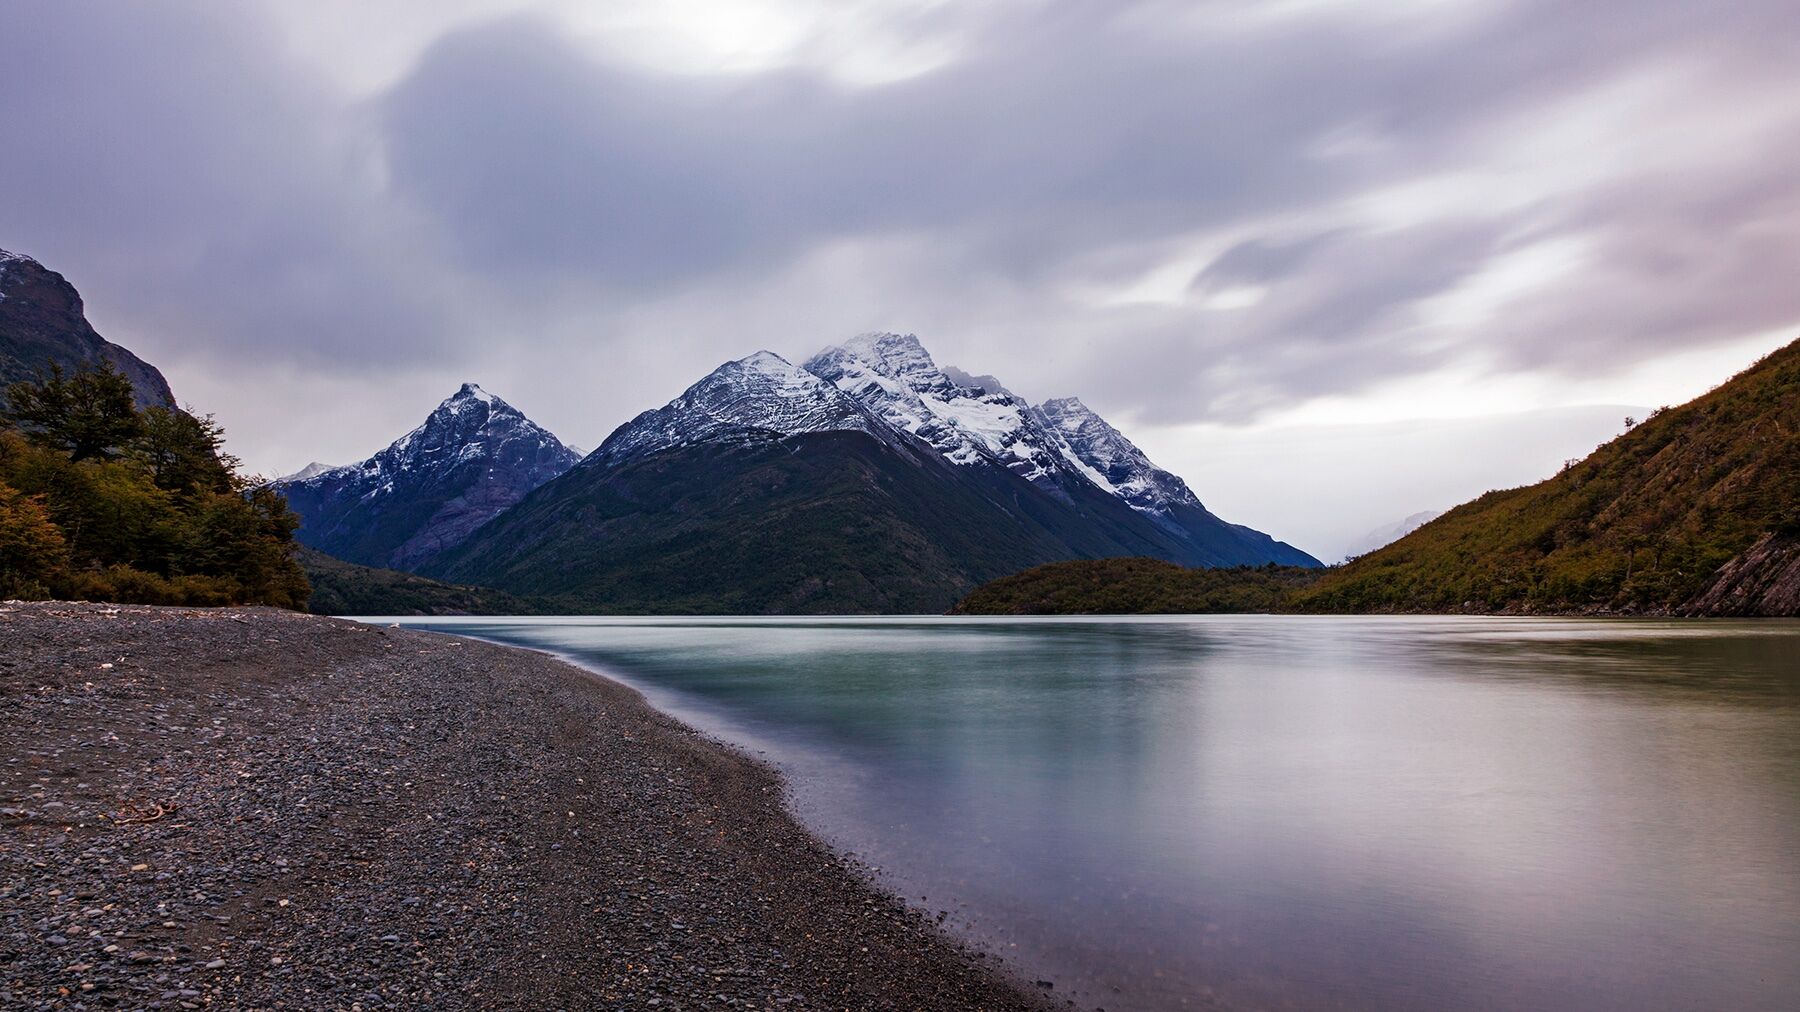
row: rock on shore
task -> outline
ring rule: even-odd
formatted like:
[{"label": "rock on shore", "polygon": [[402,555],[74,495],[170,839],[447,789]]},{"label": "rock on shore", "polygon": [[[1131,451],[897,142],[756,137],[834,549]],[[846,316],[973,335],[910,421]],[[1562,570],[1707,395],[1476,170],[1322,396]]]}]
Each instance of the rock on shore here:
[{"label": "rock on shore", "polygon": [[538,654],[443,636],[265,610],[201,610],[0,603],[0,1008],[279,1008],[1032,1009],[1046,1005],[867,883],[784,814],[776,775],[648,708],[634,692]]}]

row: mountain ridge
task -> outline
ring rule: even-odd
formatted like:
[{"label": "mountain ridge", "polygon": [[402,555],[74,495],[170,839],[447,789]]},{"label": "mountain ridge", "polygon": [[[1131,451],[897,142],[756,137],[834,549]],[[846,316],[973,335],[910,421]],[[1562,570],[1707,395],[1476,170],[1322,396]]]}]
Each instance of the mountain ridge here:
[{"label": "mountain ridge", "polygon": [[978,582],[1027,565],[1080,556],[1151,555],[1199,565],[1313,559],[1262,534],[1212,518],[1190,493],[1164,516],[1152,516],[1085,472],[1077,457],[1022,398],[960,383],[941,370],[912,335],[870,334],[827,349],[800,367],[767,351],[724,363],[663,406],[641,413],[614,431],[592,454],[420,569],[429,576],[602,611],[751,612],[941,612]]}]

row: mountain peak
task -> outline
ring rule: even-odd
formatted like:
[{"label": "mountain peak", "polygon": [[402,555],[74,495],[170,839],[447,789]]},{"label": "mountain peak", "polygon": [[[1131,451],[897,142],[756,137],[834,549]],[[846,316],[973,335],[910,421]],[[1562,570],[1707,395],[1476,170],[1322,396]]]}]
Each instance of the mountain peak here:
[{"label": "mountain peak", "polygon": [[939,368],[915,335],[878,332],[859,335],[840,345],[828,347],[807,361],[806,368],[852,397],[893,426],[924,439],[954,464],[969,466],[988,461],[1008,469],[1026,480],[1056,484],[1068,477],[1065,467],[1037,436],[1028,405],[995,382],[992,390],[958,381]]},{"label": "mountain peak", "polygon": [[1098,485],[1143,511],[1166,516],[1175,506],[1201,507],[1199,501],[1181,478],[1154,465],[1139,447],[1075,396],[1046,400],[1034,411],[1061,440],[1068,453]]},{"label": "mountain peak", "polygon": [[767,350],[722,364],[663,407],[644,412],[613,433],[589,459],[590,463],[613,465],[668,448],[706,441],[753,442],[814,432],[859,431],[885,439],[882,427],[851,399],[828,382]]},{"label": "mountain peak", "polygon": [[278,481],[292,508],[304,519],[298,537],[303,543],[355,563],[405,569],[418,567],[464,539],[475,529],[578,461],[580,456],[513,407],[474,383],[464,383],[418,426],[371,457],[356,464],[316,470],[317,464]]},{"label": "mountain peak", "polygon": [[505,410],[511,412],[517,412],[507,402],[483,389],[479,384],[472,382],[464,382],[457,391],[439,404],[438,410],[459,413],[471,405],[478,404],[486,405],[492,410]]}]

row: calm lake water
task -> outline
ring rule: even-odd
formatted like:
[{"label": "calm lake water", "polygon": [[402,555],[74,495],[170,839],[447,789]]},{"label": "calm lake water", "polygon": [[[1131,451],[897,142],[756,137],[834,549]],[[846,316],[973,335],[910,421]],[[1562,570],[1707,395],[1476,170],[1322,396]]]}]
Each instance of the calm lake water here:
[{"label": "calm lake water", "polygon": [[777,762],[789,773],[797,813],[826,838],[875,866],[886,884],[1087,1008],[1604,1009],[1800,1009],[1800,624],[1430,618],[1200,617],[1117,620],[827,619],[428,619],[413,624],[550,650],[642,689],[662,709]]}]

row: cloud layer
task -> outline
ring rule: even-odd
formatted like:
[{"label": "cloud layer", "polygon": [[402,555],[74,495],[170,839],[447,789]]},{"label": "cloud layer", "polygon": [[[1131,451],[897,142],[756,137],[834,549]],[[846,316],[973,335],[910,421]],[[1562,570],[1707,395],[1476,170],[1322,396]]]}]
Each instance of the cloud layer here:
[{"label": "cloud layer", "polygon": [[1724,10],[1661,0],[1574,5],[1535,0],[1412,0],[1385,6],[1306,0],[1247,8],[1238,3],[866,3],[838,12],[773,0],[757,16],[775,40],[754,59],[668,59],[710,15],[700,2],[654,30],[593,23],[588,6],[472,0],[387,7],[356,46],[359,7],[27,2],[0,7],[0,111],[9,154],[0,161],[0,246],[31,252],[81,285],[101,330],[169,369],[181,393],[221,412],[253,462],[271,467],[370,449],[462,376],[478,377],[585,444],[725,359],[765,345],[796,355],[864,328],[915,329],[947,361],[999,376],[1029,396],[1077,392],[1126,425],[1251,424],[1324,398],[1352,398],[1404,378],[1437,374],[1585,378],[1799,324],[1800,82],[1791,72],[1788,0],[1745,0]]}]

